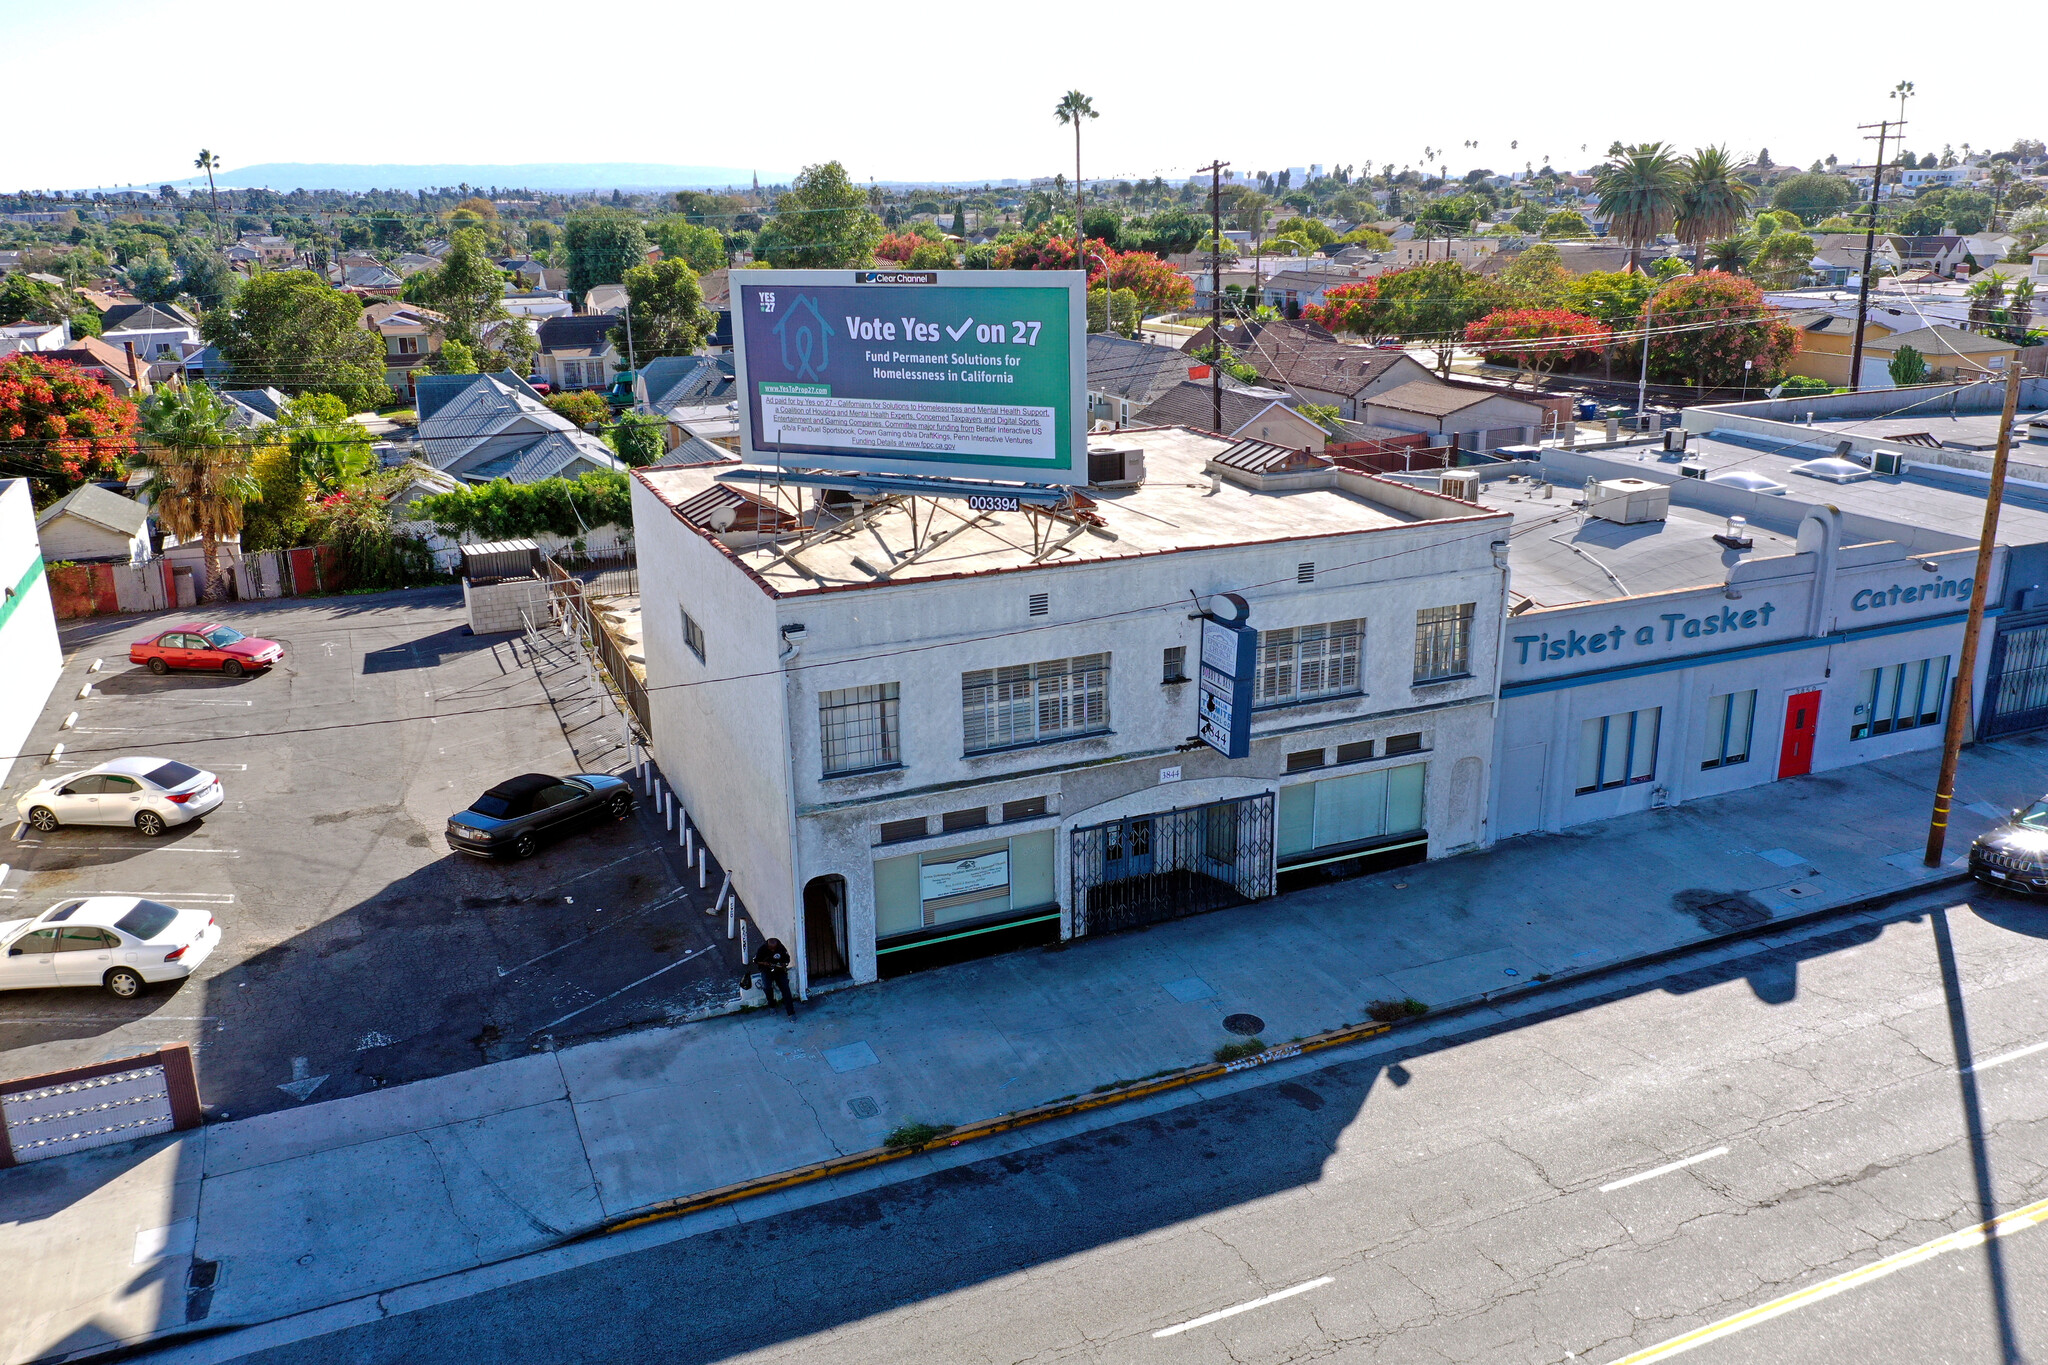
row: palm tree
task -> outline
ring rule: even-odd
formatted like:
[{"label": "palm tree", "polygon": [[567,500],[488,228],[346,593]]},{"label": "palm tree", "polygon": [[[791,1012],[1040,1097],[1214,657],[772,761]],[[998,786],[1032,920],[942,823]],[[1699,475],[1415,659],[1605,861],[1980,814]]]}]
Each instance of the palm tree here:
[{"label": "palm tree", "polygon": [[1742,275],[1758,255],[1758,242],[1753,238],[1732,236],[1702,244],[1698,257],[1700,270],[1712,269],[1735,275]]},{"label": "palm tree", "polygon": [[204,170],[208,179],[215,230],[218,232],[221,222],[217,190],[214,183],[214,171],[222,164],[219,157],[207,149],[202,149],[195,161],[195,167]]},{"label": "palm tree", "polygon": [[2008,311],[2015,333],[2013,340],[2026,344],[2023,339],[2029,330],[2033,314],[2035,287],[2030,279],[2020,278],[2013,285]]},{"label": "palm tree", "polygon": [[1992,323],[1998,321],[2005,302],[2005,286],[2003,277],[1994,272],[1968,286],[1966,293],[1969,300],[1968,319],[1970,324],[1981,332],[1988,333]]},{"label": "palm tree", "polygon": [[2016,178],[2016,172],[2009,161],[1999,161],[1993,163],[1987,172],[1986,178],[1993,190],[1993,204],[1988,226],[1989,231],[1997,231],[1998,211],[2004,194]]},{"label": "palm tree", "polygon": [[1637,270],[1642,248],[1674,225],[1685,181],[1680,163],[1662,142],[1651,142],[1626,148],[1617,143],[1610,153],[1613,159],[1600,170],[1595,182],[1599,211],[1609,222],[1609,230],[1629,244],[1628,269]]},{"label": "palm tree", "polygon": [[195,386],[161,389],[144,404],[141,424],[142,444],[131,462],[154,472],[148,487],[153,512],[165,530],[182,542],[198,538],[203,547],[207,575],[202,600],[212,601],[225,594],[226,576],[219,554],[220,540],[239,535],[243,522],[243,504],[261,492],[252,472],[252,449],[228,426],[231,408],[209,388]]},{"label": "palm tree", "polygon": [[1731,237],[1740,231],[1756,190],[1737,177],[1737,165],[1725,146],[1702,147],[1680,161],[1683,181],[1674,223],[1680,238],[1692,247],[1696,264],[1706,243],[1713,239]]},{"label": "palm tree", "polygon": [[1075,242],[1076,264],[1085,274],[1087,270],[1083,205],[1083,185],[1081,167],[1081,128],[1083,120],[1098,118],[1090,97],[1077,90],[1070,90],[1055,107],[1056,118],[1061,125],[1071,124],[1074,128],[1076,160],[1075,195],[1076,204],[1075,221]]}]

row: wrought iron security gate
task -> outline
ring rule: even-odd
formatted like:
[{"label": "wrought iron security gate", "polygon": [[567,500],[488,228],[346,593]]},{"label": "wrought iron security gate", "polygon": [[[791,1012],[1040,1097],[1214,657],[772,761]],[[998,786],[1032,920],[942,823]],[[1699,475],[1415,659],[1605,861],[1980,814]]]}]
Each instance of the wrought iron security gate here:
[{"label": "wrought iron security gate", "polygon": [[1274,796],[1265,794],[1117,820],[1073,831],[1072,879],[1075,935],[1097,935],[1192,915],[1273,894]]},{"label": "wrought iron security gate", "polygon": [[1985,711],[1978,734],[1983,738],[2038,728],[2048,723],[2048,623],[2002,628],[1994,641],[1990,663]]}]

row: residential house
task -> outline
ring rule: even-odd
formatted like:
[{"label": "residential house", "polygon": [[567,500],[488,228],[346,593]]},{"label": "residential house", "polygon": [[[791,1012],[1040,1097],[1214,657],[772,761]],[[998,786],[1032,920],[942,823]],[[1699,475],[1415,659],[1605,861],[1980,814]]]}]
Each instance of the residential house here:
[{"label": "residential house", "polygon": [[71,344],[72,336],[69,320],[52,323],[38,322],[22,322],[0,326],[0,356],[22,351],[33,352],[63,350]]},{"label": "residential house", "polygon": [[1496,254],[1501,249],[1502,239],[1495,237],[1466,237],[1454,238],[1413,236],[1406,240],[1397,241],[1385,252],[1381,253],[1383,262],[1391,267],[1405,266],[1450,260],[1472,267]]},{"label": "residential house", "polygon": [[186,351],[201,345],[201,338],[196,320],[173,304],[120,304],[109,310],[102,319],[101,342],[124,351],[131,347],[144,363],[157,368],[151,377],[159,382],[182,372]]},{"label": "residential house", "polygon": [[128,299],[117,299],[105,294],[99,296],[110,300],[107,306],[100,310],[102,333],[120,330],[148,331],[153,330],[198,329],[198,320],[183,308],[173,303],[146,303]]},{"label": "residential house", "polygon": [[220,395],[246,416],[231,423],[238,428],[252,428],[277,422],[282,419],[289,397],[274,387],[265,386],[253,389],[223,389]]},{"label": "residential house", "polygon": [[[1377,392],[1406,383],[1431,379],[1431,372],[1403,351],[1351,345],[1337,341],[1332,333],[1308,320],[1251,321],[1235,327],[1226,325],[1222,337],[1224,344],[1257,372],[1262,383],[1294,395],[1298,401],[1334,407],[1343,419],[1360,420],[1364,401]],[[1188,352],[1200,351],[1211,344],[1211,329],[1205,327],[1186,343]]]},{"label": "residential house", "polygon": [[266,264],[288,262],[296,256],[297,248],[289,238],[270,234],[244,234],[239,240],[239,245],[255,252],[258,260]]},{"label": "residential house", "polygon": [[1227,315],[1235,311],[1242,296],[1247,292],[1256,294],[1261,284],[1261,277],[1248,261],[1242,266],[1225,265],[1220,272],[1203,269],[1186,273],[1193,287],[1193,300],[1190,311],[1196,314],[1207,314],[1213,310],[1212,289],[1221,287],[1224,297],[1223,307]]},{"label": "residential house", "polygon": [[62,350],[42,352],[44,359],[69,363],[98,372],[118,395],[138,400],[150,393],[155,385],[150,374],[150,366],[129,349],[109,345],[99,337],[78,337]]},{"label": "residential house", "polygon": [[[1859,284],[1863,267],[1865,233],[1826,233],[1815,235],[1816,251],[1809,265],[1820,284],[1837,287],[1854,287]],[[1872,243],[1871,266],[1874,277],[1896,275],[1903,267],[1903,260],[1891,234],[1877,234]]]},{"label": "residential house", "polygon": [[364,309],[361,319],[362,325],[380,336],[384,345],[386,382],[409,400],[414,396],[414,377],[429,368],[442,349],[446,319],[444,315],[417,305],[400,302],[381,302]]},{"label": "residential house", "polygon": [[396,297],[402,289],[404,281],[400,275],[380,262],[352,263],[346,258],[341,262],[331,263],[324,272],[329,283],[338,288],[362,294]]},{"label": "residential house", "polygon": [[224,249],[223,255],[230,266],[246,271],[262,261],[262,253],[257,249],[237,242]]},{"label": "residential house", "polygon": [[735,364],[730,355],[661,357],[646,362],[635,375],[635,407],[638,412],[664,418],[664,443],[667,450],[676,451],[694,436],[709,439],[736,437]]},{"label": "residential house", "polygon": [[[706,843],[720,849],[750,928],[790,946],[797,992],[892,975],[963,956],[1088,937],[1146,922],[1270,897],[1288,871],[1348,858],[1374,869],[1481,846],[1505,580],[1497,550],[1510,517],[1435,492],[1178,427],[1114,437],[1118,485],[1062,511],[981,512],[949,533],[944,556],[918,556],[911,518],[931,515],[908,499],[865,505],[840,495],[777,501],[774,471],[686,465],[631,474],[653,756]],[[1197,717],[1202,638],[1234,613],[1217,593],[1260,582],[1252,612],[1257,664],[1244,758],[1185,743]],[[764,673],[766,687],[704,687],[698,681]],[[809,532],[798,556],[774,532]],[[1047,515],[1063,552],[1046,556]]]},{"label": "residential house", "polygon": [[623,316],[627,310],[629,299],[628,293],[624,284],[606,284],[594,286],[585,293],[584,311],[589,314],[601,314],[617,317]]},{"label": "residential house", "polygon": [[34,520],[44,561],[141,563],[152,557],[147,508],[135,500],[92,483],[84,483],[50,504]]},{"label": "residential house", "polygon": [[1909,345],[1925,358],[1931,382],[1961,382],[2002,377],[2021,349],[2015,343],[1940,323],[1865,339],[1863,388],[1891,387],[1889,367],[1900,349]]},{"label": "residential house", "polygon": [[1306,307],[1323,305],[1329,290],[1343,286],[1363,283],[1391,266],[1376,264],[1323,269],[1290,269],[1273,273],[1261,286],[1260,302],[1279,311],[1285,318],[1298,318]]},{"label": "residential house", "polygon": [[556,391],[605,388],[613,381],[615,370],[623,365],[622,354],[611,338],[612,330],[620,326],[620,319],[607,315],[548,316],[541,321],[537,334],[540,345],[537,370]]},{"label": "residential house", "polygon": [[575,315],[574,303],[564,294],[548,292],[508,293],[502,300],[503,307],[516,317],[535,319],[565,318]]},{"label": "residential house", "polygon": [[1986,174],[1985,167],[1958,162],[1957,165],[1903,169],[1897,174],[1897,182],[1903,189],[1916,193],[1922,189],[1947,187],[1968,184],[1982,179]]},{"label": "residential house", "polygon": [[1979,269],[1985,269],[2003,260],[2018,243],[2018,239],[2009,233],[1988,230],[1964,236],[1963,240],[1966,256],[1975,260]]},{"label": "residential house", "polygon": [[553,410],[523,380],[507,371],[492,375],[424,375],[416,383],[419,422],[417,442],[425,461],[436,469],[471,484],[502,477],[521,484],[551,477],[573,478],[590,471],[625,468],[604,441]]},{"label": "residential house", "polygon": [[1541,432],[1549,413],[1544,405],[1501,392],[1470,386],[1449,384],[1433,379],[1405,383],[1374,394],[1362,402],[1362,419],[1373,425],[1405,432],[1418,432],[1449,436],[1460,449],[1487,450],[1503,445],[1528,444]]},{"label": "residential house", "polygon": [[[1849,387],[1855,332],[1853,312],[1847,316],[1831,309],[1815,308],[1781,314],[1780,320],[1799,331],[1798,352],[1792,363],[1794,372],[1821,380],[1833,387]],[[1864,336],[1866,342],[1891,335],[1898,328],[1873,318],[1866,322]]]},{"label": "residential house", "polygon": [[404,279],[421,271],[438,268],[440,262],[434,257],[415,252],[405,252],[396,256],[390,264],[391,268]]},{"label": "residential house", "polygon": [[1965,240],[1956,233],[1926,236],[1895,235],[1894,239],[1899,250],[1902,271],[1922,269],[1944,277],[1953,276],[1958,265],[1962,264],[1967,251]]},{"label": "residential house", "polygon": [[2048,246],[2036,248],[2029,252],[2029,278],[2035,281],[2037,290],[2048,290]]},{"label": "residential house", "polygon": [[1183,379],[1134,416],[1129,425],[1141,427],[1183,426],[1241,440],[1250,440],[1297,450],[1323,451],[1330,437],[1323,427],[1294,408],[1286,394],[1273,389],[1236,387],[1222,388],[1222,427],[1216,427],[1216,392],[1209,383]]},{"label": "residential house", "polygon": [[1131,425],[1134,414],[1177,385],[1192,378],[1207,378],[1208,367],[1181,350],[1094,332],[1088,336],[1088,383],[1090,419],[1116,426]]}]

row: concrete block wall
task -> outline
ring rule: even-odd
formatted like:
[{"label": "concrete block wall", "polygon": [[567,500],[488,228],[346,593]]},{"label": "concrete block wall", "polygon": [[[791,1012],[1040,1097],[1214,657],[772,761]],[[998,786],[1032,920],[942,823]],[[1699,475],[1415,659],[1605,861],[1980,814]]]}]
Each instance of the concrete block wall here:
[{"label": "concrete block wall", "polygon": [[548,592],[545,584],[537,577],[486,584],[474,585],[465,580],[463,590],[471,630],[477,635],[523,630],[528,617],[537,623],[549,614]]}]

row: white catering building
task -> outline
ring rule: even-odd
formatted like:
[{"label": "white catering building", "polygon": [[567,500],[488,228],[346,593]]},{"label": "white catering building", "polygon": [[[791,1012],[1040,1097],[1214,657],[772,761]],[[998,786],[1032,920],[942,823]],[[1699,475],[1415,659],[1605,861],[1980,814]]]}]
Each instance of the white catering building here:
[{"label": "white catering building", "polygon": [[[759,927],[791,946],[803,985],[880,977],[961,955],[1112,930],[1269,895],[1286,880],[1472,849],[1484,843],[1509,512],[1338,467],[1305,452],[1157,427],[1117,433],[1117,449],[1091,449],[1092,484],[1065,509],[984,511],[963,501],[783,486],[733,465],[640,469],[632,486],[654,755]],[[1235,760],[1193,742],[1204,612],[1232,617],[1240,597],[1259,636],[1250,756]]]}]

